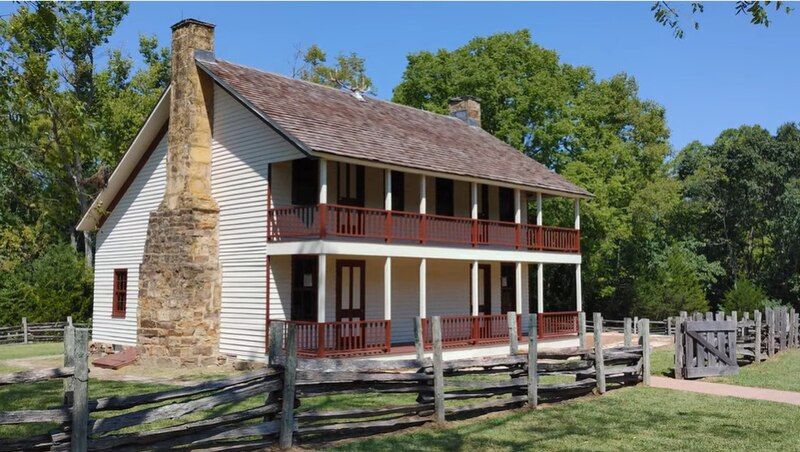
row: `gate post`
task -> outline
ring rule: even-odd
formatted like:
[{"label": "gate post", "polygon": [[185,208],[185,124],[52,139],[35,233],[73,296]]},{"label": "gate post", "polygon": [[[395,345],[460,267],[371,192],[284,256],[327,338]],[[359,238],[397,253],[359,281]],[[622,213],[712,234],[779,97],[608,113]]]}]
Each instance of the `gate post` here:
[{"label": "gate post", "polygon": [[432,320],[433,362],[434,386],[434,420],[439,424],[445,424],[444,389],[442,338],[441,321],[439,316],[434,316]]},{"label": "gate post", "polygon": [[586,312],[582,311],[578,313],[579,327],[579,349],[586,349]]},{"label": "gate post", "polygon": [[537,314],[529,314],[529,321],[528,364],[528,406],[535,409],[538,405],[538,374],[537,325]]},{"label": "gate post", "polygon": [[509,339],[510,355],[516,355],[518,351],[518,341],[519,339],[517,331],[517,313],[508,311],[507,314],[507,320]]},{"label": "gate post", "polygon": [[283,370],[283,378],[284,378],[280,429],[279,438],[279,445],[281,449],[290,449],[293,444],[293,436],[295,425],[294,409],[297,360],[297,353],[296,332],[294,324],[289,324],[286,337],[286,357]]},{"label": "gate post", "polygon": [[415,348],[417,359],[421,361],[424,359],[424,341],[422,325],[422,320],[420,316],[416,316],[414,320],[414,328]]},{"label": "gate post", "polygon": [[677,379],[683,379],[683,370],[685,357],[684,344],[684,333],[685,323],[688,315],[686,311],[681,311],[675,327],[675,333],[674,337],[675,349],[674,372],[674,377]]},{"label": "gate post", "polygon": [[775,311],[772,309],[766,309],[767,330],[768,328],[767,337],[767,351],[768,357],[773,357],[775,350]]}]

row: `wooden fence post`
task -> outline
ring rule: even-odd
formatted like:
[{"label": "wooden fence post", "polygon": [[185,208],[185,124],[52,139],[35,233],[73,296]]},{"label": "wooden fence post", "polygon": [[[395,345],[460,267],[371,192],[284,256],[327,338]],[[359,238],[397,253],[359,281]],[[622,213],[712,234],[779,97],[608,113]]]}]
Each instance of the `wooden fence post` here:
[{"label": "wooden fence post", "polygon": [[650,385],[651,369],[651,356],[650,333],[650,320],[645,318],[640,320],[641,324],[639,328],[640,333],[639,342],[642,347],[642,369],[643,383],[646,387]]},{"label": "wooden fence post", "polygon": [[625,317],[623,320],[624,344],[625,347],[630,347],[632,344],[632,333],[631,318]]},{"label": "wooden fence post", "polygon": [[667,334],[668,336],[672,336],[673,334],[673,317],[671,316],[670,315],[667,319]]},{"label": "wooden fence post", "polygon": [[445,424],[444,389],[443,361],[441,321],[439,316],[434,316],[432,320],[433,360],[434,386],[434,421],[440,424]]},{"label": "wooden fence post", "polygon": [[282,407],[280,430],[279,443],[281,449],[288,449],[292,447],[295,422],[294,410],[297,358],[296,330],[294,324],[287,324],[286,347],[286,357],[283,369],[283,384]]},{"label": "wooden fence post", "polygon": [[754,362],[757,364],[761,362],[762,357],[761,353],[762,349],[762,315],[759,310],[755,310],[754,313]]},{"label": "wooden fence post", "polygon": [[[578,316],[579,322],[579,349],[586,349],[586,314],[584,311],[580,311]],[[537,320],[538,322],[538,317]]]},{"label": "wooden fence post", "polygon": [[72,378],[73,382],[73,397],[71,427],[71,450],[74,452],[83,452],[87,450],[88,446],[88,422],[89,418],[88,403],[88,330],[84,328],[80,328],[74,330],[74,374]]},{"label": "wooden fence post", "polygon": [[528,406],[535,409],[538,405],[538,368],[537,319],[537,314],[530,314],[529,319],[529,325],[528,332],[529,336],[528,349],[528,388]]},{"label": "wooden fence post", "polygon": [[788,310],[786,307],[782,307],[780,311],[780,347],[781,351],[785,350],[788,346],[788,335],[789,331],[788,324]]},{"label": "wooden fence post", "polygon": [[686,311],[680,311],[678,319],[675,328],[674,342],[675,346],[674,373],[674,377],[677,379],[683,379],[683,371],[685,355],[683,333],[684,335],[684,326],[688,315]]},{"label": "wooden fence post", "polygon": [[510,354],[515,356],[518,352],[519,340],[517,330],[517,313],[508,311],[507,314],[507,319],[509,339]]},{"label": "wooden fence post", "polygon": [[768,357],[773,357],[775,350],[775,313],[773,309],[767,309],[766,312],[767,320],[767,327],[768,331],[767,336],[767,351]]},{"label": "wooden fence post", "polygon": [[424,359],[424,339],[423,335],[422,320],[420,316],[416,316],[414,320],[414,332],[415,348],[417,359],[421,361]]},{"label": "wooden fence post", "polygon": [[[71,325],[69,325],[64,328],[64,367],[73,367],[75,364],[75,328]],[[64,389],[63,402],[65,406],[72,406],[73,402],[73,378],[65,378],[63,384]]]},{"label": "wooden fence post", "polygon": [[23,339],[23,343],[26,344],[28,343],[28,330],[27,317],[23,317],[22,319]]},{"label": "wooden fence post", "polygon": [[639,320],[638,316],[634,316],[633,323],[633,334],[639,334],[638,327]]},{"label": "wooden fence post", "polygon": [[606,386],[604,368],[604,363],[602,343],[603,320],[601,313],[594,313],[593,316],[594,344],[596,378],[596,386],[599,393],[603,395],[606,391]]},{"label": "wooden fence post", "polygon": [[276,365],[278,360],[278,356],[280,352],[281,344],[281,335],[282,323],[273,321],[269,323],[268,334],[268,360],[267,364],[270,366]]},{"label": "wooden fence post", "polygon": [[72,316],[67,316],[67,325],[69,326],[73,326],[73,320]]},{"label": "wooden fence post", "polygon": [[790,319],[791,317],[790,326],[792,334],[792,339],[791,344],[794,348],[798,346],[798,341],[797,314],[795,308],[791,308],[791,312]]}]

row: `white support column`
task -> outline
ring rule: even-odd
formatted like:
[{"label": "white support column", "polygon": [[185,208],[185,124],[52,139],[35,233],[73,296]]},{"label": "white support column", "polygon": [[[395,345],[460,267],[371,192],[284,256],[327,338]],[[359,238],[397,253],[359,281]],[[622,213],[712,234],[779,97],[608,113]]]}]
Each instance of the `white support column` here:
[{"label": "white support column", "polygon": [[326,306],[326,285],[327,279],[326,275],[327,271],[327,256],[321,253],[318,257],[318,268],[317,272],[318,276],[317,285],[317,322],[321,323],[325,322],[326,316],[325,310]]},{"label": "white support column", "polygon": [[515,310],[517,314],[522,314],[522,301],[523,303],[522,291],[523,277],[522,279],[523,271],[523,264],[520,262],[516,262],[516,269],[515,300]]},{"label": "white support column", "polygon": [[392,257],[386,257],[384,267],[384,320],[391,320],[391,314],[392,296],[391,289],[392,285],[391,281],[392,275]]},{"label": "white support column", "polygon": [[427,178],[424,174],[420,174],[420,194],[419,209],[419,213],[423,214],[427,213]]},{"label": "white support column", "polygon": [[479,289],[478,291],[479,286],[478,281],[479,274],[478,269],[478,261],[474,261],[471,265],[471,312],[472,316],[478,316]]},{"label": "white support column", "polygon": [[581,312],[582,310],[582,293],[581,270],[581,264],[577,264],[576,267],[576,311]]},{"label": "white support column", "polygon": [[518,189],[514,189],[514,195],[515,217],[515,223],[520,224],[522,221],[521,196],[521,191]]},{"label": "white support column", "polygon": [[478,219],[478,184],[472,181],[471,186],[471,219]]},{"label": "white support column", "polygon": [[427,259],[421,258],[419,266],[419,314],[420,318],[426,318],[427,304],[426,306],[427,300],[426,298],[427,294]]},{"label": "white support column", "polygon": [[544,263],[538,263],[537,266],[537,313],[544,313],[544,289],[543,285],[544,267]]},{"label": "white support column", "polygon": [[580,199],[576,198],[574,201],[574,228],[578,230],[580,230]]},{"label": "white support column", "polygon": [[384,175],[385,183],[385,197],[384,210],[392,210],[392,170],[388,169],[385,169],[385,177]]},{"label": "white support column", "polygon": [[536,224],[540,226],[543,224],[542,207],[542,196],[541,192],[537,192],[536,195],[537,214],[536,215]]},{"label": "white support column", "polygon": [[328,193],[327,168],[327,160],[323,159],[319,159],[319,204],[327,204],[328,200],[327,191]]}]

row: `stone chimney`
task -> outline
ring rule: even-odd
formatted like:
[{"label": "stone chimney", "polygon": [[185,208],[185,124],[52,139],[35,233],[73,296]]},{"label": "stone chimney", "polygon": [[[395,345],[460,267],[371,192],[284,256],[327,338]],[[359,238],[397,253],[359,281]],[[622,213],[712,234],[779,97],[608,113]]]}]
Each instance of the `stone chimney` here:
[{"label": "stone chimney", "polygon": [[213,53],[214,25],[187,18],[172,26],[172,44],[170,116],[168,128],[167,177],[164,199],[157,210],[150,215],[143,259],[139,274],[139,291],[137,315],[137,340],[141,357],[152,362],[185,365],[205,365],[215,363],[218,357],[220,309],[220,276],[218,256],[218,208],[211,191],[211,127],[213,99],[213,82],[198,70],[195,61],[195,50]]},{"label": "stone chimney", "polygon": [[451,116],[453,116],[472,126],[481,127],[481,115],[480,100],[471,96],[462,96],[449,99],[449,108]]}]

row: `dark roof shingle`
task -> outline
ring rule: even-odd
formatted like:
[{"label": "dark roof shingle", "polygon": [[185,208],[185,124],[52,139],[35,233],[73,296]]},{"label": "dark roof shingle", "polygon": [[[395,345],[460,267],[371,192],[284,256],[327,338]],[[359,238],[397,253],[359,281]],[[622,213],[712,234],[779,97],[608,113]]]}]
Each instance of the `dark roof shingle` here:
[{"label": "dark roof shingle", "polygon": [[488,133],[454,118],[368,97],[362,101],[343,91],[219,60],[210,61],[198,60],[199,65],[257,109],[275,125],[313,151],[364,160],[376,161],[405,167],[492,180],[584,196],[591,196],[588,191],[572,183]]}]

